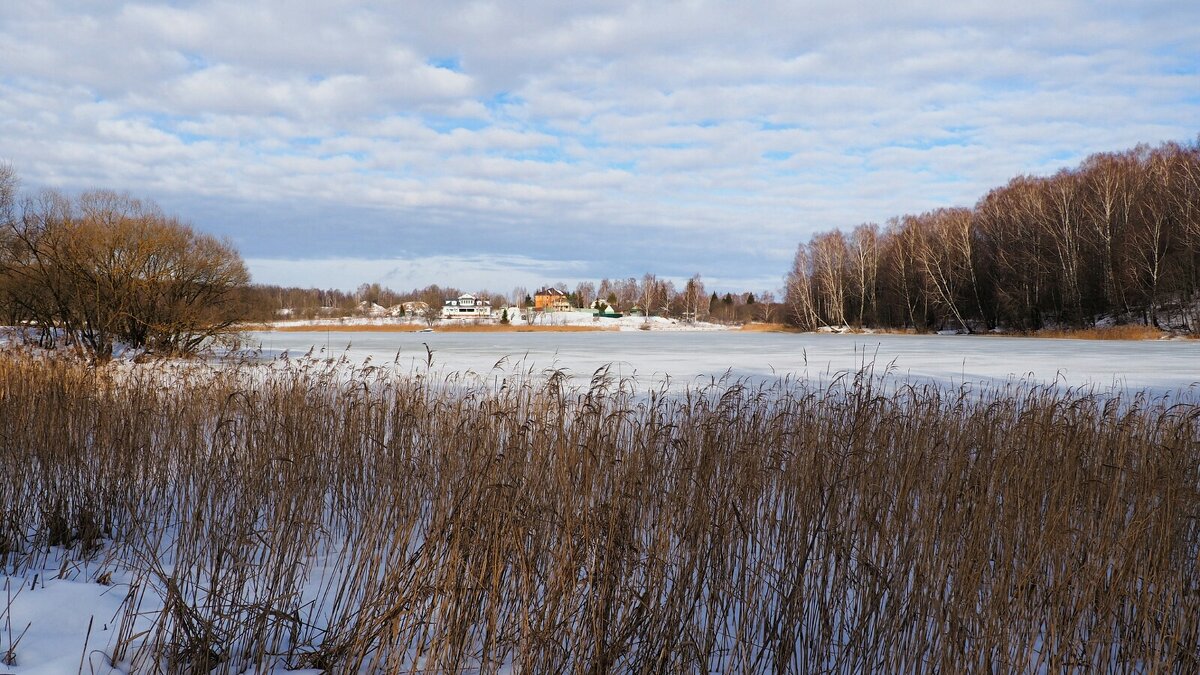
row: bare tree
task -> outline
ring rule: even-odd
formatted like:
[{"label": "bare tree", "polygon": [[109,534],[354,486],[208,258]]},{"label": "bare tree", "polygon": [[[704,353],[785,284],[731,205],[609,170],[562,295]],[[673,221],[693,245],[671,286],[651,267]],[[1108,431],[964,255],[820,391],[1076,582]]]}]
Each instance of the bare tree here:
[{"label": "bare tree", "polygon": [[576,298],[580,307],[589,307],[596,298],[596,294],[595,285],[589,281],[585,281],[577,284],[575,290]]},{"label": "bare tree", "polygon": [[615,282],[613,291],[617,297],[618,307],[623,311],[628,311],[637,303],[641,294],[641,290],[637,279],[633,277],[629,277]]},{"label": "bare tree", "polygon": [[669,299],[668,284],[651,273],[646,273],[643,277],[640,288],[641,293],[639,301],[647,319],[655,313],[665,307]]},{"label": "bare tree", "polygon": [[609,279],[605,278],[600,281],[597,291],[597,299],[607,302],[614,305],[620,301],[615,292],[615,286]]},{"label": "bare tree", "polygon": [[19,184],[19,180],[16,172],[12,165],[5,162],[0,162],[0,225],[7,226],[15,219],[15,209]]},{"label": "bare tree", "polygon": [[812,262],[808,246],[802,243],[798,245],[791,270],[786,279],[785,301],[790,310],[792,321],[799,327],[805,330],[813,330],[818,326],[819,320],[816,313],[812,280]]},{"label": "bare tree", "polygon": [[53,344],[60,336],[83,345],[100,358],[110,357],[115,341],[164,353],[192,353],[208,341],[233,335],[233,326],[244,314],[241,291],[250,278],[240,257],[230,244],[193,231],[190,227],[161,212],[156,206],[114,192],[87,192],[74,201],[56,192],[44,192],[25,201],[21,215],[6,224],[0,303],[7,307],[6,314],[40,327],[44,344]]},{"label": "bare tree", "polygon": [[[13,236],[13,231],[16,214],[16,203],[19,183],[16,172],[10,164],[0,162],[0,300],[14,295],[15,289],[9,287],[16,283],[15,270],[21,258],[19,243]],[[0,310],[3,314],[0,318],[7,325],[17,325],[21,319],[20,309],[11,302],[0,302]]]},{"label": "bare tree", "polygon": [[1128,312],[1129,308],[1124,279],[1127,275],[1121,271],[1118,253],[1131,228],[1131,221],[1141,186],[1141,174],[1136,160],[1130,153],[1094,155],[1088,158],[1083,165],[1083,188],[1085,192],[1083,212],[1085,225],[1100,262],[1101,288],[1104,306]]},{"label": "bare tree", "polygon": [[963,307],[973,294],[972,250],[970,232],[972,217],[970,209],[957,208],[938,210],[915,218],[917,247],[915,251],[917,263],[927,279],[926,287],[933,291],[933,303],[943,309],[965,332],[972,332]]},{"label": "bare tree", "polygon": [[701,276],[697,273],[688,280],[681,294],[681,303],[683,307],[682,315],[684,320],[688,322],[693,322],[703,319],[707,314],[709,303]]},{"label": "bare tree", "polygon": [[850,278],[853,290],[857,298],[857,325],[863,326],[867,318],[873,316],[877,299],[877,280],[879,261],[878,241],[879,233],[878,224],[866,223],[855,227],[850,239],[849,260],[851,273]]},{"label": "bare tree", "polygon": [[1160,286],[1166,274],[1165,264],[1172,235],[1172,205],[1165,188],[1169,183],[1170,160],[1165,152],[1152,152],[1146,159],[1145,167],[1150,185],[1144,190],[1138,203],[1138,217],[1131,230],[1126,248],[1128,255],[1127,260],[1136,274],[1141,290],[1146,322],[1150,325],[1159,326]]},{"label": "bare tree", "polygon": [[765,291],[760,295],[759,300],[755,305],[758,319],[764,323],[771,323],[773,320],[777,311],[777,301],[773,292],[769,291]]},{"label": "bare tree", "polygon": [[1064,308],[1072,323],[1078,325],[1082,323],[1083,306],[1081,284],[1083,238],[1081,234],[1082,220],[1080,213],[1080,181],[1077,173],[1067,170],[1062,170],[1042,184],[1043,205],[1040,209],[1043,225],[1050,236],[1058,262],[1058,273]]},{"label": "bare tree", "polygon": [[525,303],[525,299],[529,294],[527,288],[523,286],[515,286],[509,298],[513,306],[523,307]]},{"label": "bare tree", "polygon": [[430,328],[441,318],[445,301],[460,295],[453,289],[444,289],[434,283],[416,293],[418,300],[422,303],[417,314]]},{"label": "bare tree", "polygon": [[1188,146],[1169,144],[1161,150],[1167,155],[1165,172],[1168,183],[1164,187],[1175,230],[1177,304],[1180,308],[1182,322],[1193,332],[1200,330],[1200,139],[1197,144]]},{"label": "bare tree", "polygon": [[1044,298],[1051,284],[1048,278],[1043,231],[1039,225],[1041,198],[1038,193],[1040,186],[1038,179],[1023,176],[1014,179],[1004,187],[993,190],[981,201],[976,210],[986,232],[987,254],[993,267],[994,283],[999,309],[1014,326],[1027,329],[1041,328],[1043,319]]},{"label": "bare tree", "polygon": [[846,263],[848,255],[844,237],[840,231],[833,231],[815,236],[810,243],[813,259],[813,272],[816,294],[820,309],[818,315],[824,318],[827,323],[840,326],[847,325],[846,316]]},{"label": "bare tree", "polygon": [[1187,207],[1179,208],[1184,240],[1188,250],[1187,267],[1187,275],[1191,314],[1191,331],[1200,333],[1200,142],[1184,150],[1187,154],[1180,159],[1180,168],[1183,173],[1180,178],[1180,186],[1176,193],[1176,198]]}]

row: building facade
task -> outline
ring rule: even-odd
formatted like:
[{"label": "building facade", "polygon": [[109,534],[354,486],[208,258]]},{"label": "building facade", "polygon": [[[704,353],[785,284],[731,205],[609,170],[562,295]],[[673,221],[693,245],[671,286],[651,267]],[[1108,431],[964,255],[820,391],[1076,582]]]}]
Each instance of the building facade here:
[{"label": "building facade", "polygon": [[453,299],[445,299],[442,311],[442,319],[479,319],[492,317],[492,310],[490,301],[479,299],[470,294],[465,294]]},{"label": "building facade", "polygon": [[571,305],[566,293],[555,288],[550,287],[539,289],[534,296],[534,309],[537,311],[566,311],[571,309]]}]

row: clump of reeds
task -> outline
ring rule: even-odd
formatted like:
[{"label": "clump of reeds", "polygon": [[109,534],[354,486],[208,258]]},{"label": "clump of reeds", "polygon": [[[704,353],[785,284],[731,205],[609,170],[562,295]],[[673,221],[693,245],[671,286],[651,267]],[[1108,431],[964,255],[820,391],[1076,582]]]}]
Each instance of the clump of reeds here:
[{"label": "clump of reeds", "polygon": [[1033,334],[1037,337],[1094,340],[1155,340],[1170,336],[1168,332],[1153,326],[1138,324],[1123,324],[1112,326],[1077,329],[1042,329]]},{"label": "clump of reeds", "polygon": [[54,556],[91,559],[90,569],[126,585],[123,612],[104,651],[129,670],[236,673],[281,665],[344,672],[681,672],[1196,670],[1200,628],[1200,412],[1145,396],[1122,398],[1020,384],[980,392],[923,386],[882,387],[868,370],[819,388],[787,379],[764,387],[729,381],[683,392],[643,391],[602,371],[578,389],[561,372],[499,379],[397,375],[385,369],[314,360],[209,369],[199,364],[96,368],[57,360],[0,356],[0,554],[9,574],[62,565]]}]

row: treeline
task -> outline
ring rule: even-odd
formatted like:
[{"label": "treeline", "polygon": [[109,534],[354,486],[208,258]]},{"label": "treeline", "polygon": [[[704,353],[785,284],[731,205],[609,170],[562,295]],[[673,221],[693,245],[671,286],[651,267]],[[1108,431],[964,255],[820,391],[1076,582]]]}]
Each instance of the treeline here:
[{"label": "treeline", "polygon": [[[250,285],[240,292],[247,320],[264,322],[281,319],[310,319],[353,316],[364,312],[375,306],[391,309],[409,302],[421,302],[440,311],[444,300],[462,295],[464,291],[455,287],[444,287],[436,284],[405,291],[394,290],[378,283],[361,284],[353,291],[258,284]],[[486,290],[472,292],[476,297],[489,300],[498,307],[507,302],[507,296]]]},{"label": "treeline", "polygon": [[998,327],[1032,331],[1051,325],[1086,327],[1107,316],[1118,322],[1138,322],[1162,328],[1200,330],[1200,144],[1170,143],[1090,156],[1075,169],[1064,169],[1049,177],[1021,176],[991,191],[972,208],[950,208],[892,218],[884,226],[861,224],[848,233],[836,231],[819,234],[799,246],[786,284],[785,299],[789,320],[804,329],[844,325],[914,328],[920,330],[951,328],[973,331]]},{"label": "treeline", "polygon": [[720,296],[717,292],[707,293],[702,275],[696,273],[680,286],[668,279],[663,279],[652,273],[646,273],[640,280],[633,277],[615,280],[603,279],[597,284],[583,282],[577,285],[573,295],[581,301],[580,306],[586,306],[589,298],[601,299],[616,309],[627,311],[636,308],[648,315],[700,320],[735,322],[770,321],[775,318],[778,305],[772,292],[766,291],[756,296],[754,292],[726,293]]},{"label": "treeline", "polygon": [[[744,321],[769,319],[772,313],[774,297],[769,291],[758,296],[764,301],[756,303],[753,292],[717,294],[707,292],[702,276],[698,272],[678,286],[673,280],[658,277],[655,273],[646,273],[641,278],[631,277],[620,279],[603,278],[597,283],[582,281],[571,290],[561,283],[557,287],[567,291],[572,306],[587,307],[601,303],[621,312],[638,312],[648,316],[658,316],[689,320]],[[524,289],[516,288],[513,295],[520,294]]]},{"label": "treeline", "polygon": [[[639,278],[602,279],[598,282],[582,281],[572,286],[562,282],[549,285],[565,293],[571,307],[592,307],[599,302],[621,312],[639,311],[648,315],[688,319],[732,322],[773,321],[778,319],[780,306],[772,292],[708,293],[701,275],[696,274],[679,287],[671,280],[648,273]],[[268,321],[284,318],[308,319],[348,316],[360,313],[376,305],[388,309],[411,302],[420,302],[439,313],[445,299],[458,297],[464,292],[460,288],[432,285],[401,292],[373,283],[360,285],[355,291],[262,285],[252,285],[242,291],[247,320]],[[478,298],[488,300],[494,308],[532,306],[535,289],[517,285],[507,294],[484,289],[471,292]]]},{"label": "treeline", "polygon": [[0,320],[5,325],[31,328],[42,346],[70,345],[82,347],[100,358],[111,357],[115,344],[167,354],[191,353],[210,340],[230,334],[244,313],[239,292],[250,278],[239,254],[229,243],[196,232],[176,218],[161,211],[156,205],[114,192],[94,191],[71,197],[51,189],[23,198],[18,197],[16,175],[10,166],[0,164]]}]

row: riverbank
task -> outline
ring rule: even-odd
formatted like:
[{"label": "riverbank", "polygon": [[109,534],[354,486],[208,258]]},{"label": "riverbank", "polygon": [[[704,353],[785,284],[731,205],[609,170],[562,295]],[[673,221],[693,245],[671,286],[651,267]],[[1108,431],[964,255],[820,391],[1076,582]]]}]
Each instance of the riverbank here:
[{"label": "riverbank", "polygon": [[[996,330],[969,334],[952,330],[922,333],[910,329],[835,327],[823,327],[815,331],[805,331],[787,324],[754,322],[741,325],[729,325],[704,322],[684,323],[660,317],[628,317],[582,321],[560,314],[532,324],[512,322],[507,324],[447,321],[434,323],[432,332],[447,333],[552,333],[642,331],[726,331],[752,333],[875,335],[923,335],[1038,338],[1055,339],[1139,341],[1178,339],[1200,339],[1198,335],[1177,333],[1135,324],[1080,329],[1056,328],[1029,332]],[[311,320],[283,321],[245,325],[245,330],[269,332],[354,332],[409,333],[427,331],[431,328],[427,323],[392,319],[354,317],[332,320]]]},{"label": "riverbank", "polygon": [[[456,324],[439,324],[433,327],[431,332],[446,333],[509,333],[532,332],[595,332],[620,330],[616,327],[572,325],[477,324],[460,323]],[[374,324],[321,324],[287,325],[282,326],[267,324],[254,327],[253,330],[276,332],[358,332],[409,333],[429,332],[428,328],[422,325],[394,323]]]},{"label": "riverbank", "polygon": [[533,323],[519,322],[502,323],[478,321],[438,320],[431,325],[424,321],[389,318],[352,317],[329,320],[305,320],[279,321],[244,325],[244,330],[275,332],[413,332],[428,331],[448,333],[580,332],[613,331],[681,331],[692,332],[737,330],[739,326],[701,322],[683,322],[663,317],[649,317],[629,316],[614,318],[577,313],[563,312],[540,315]]}]

